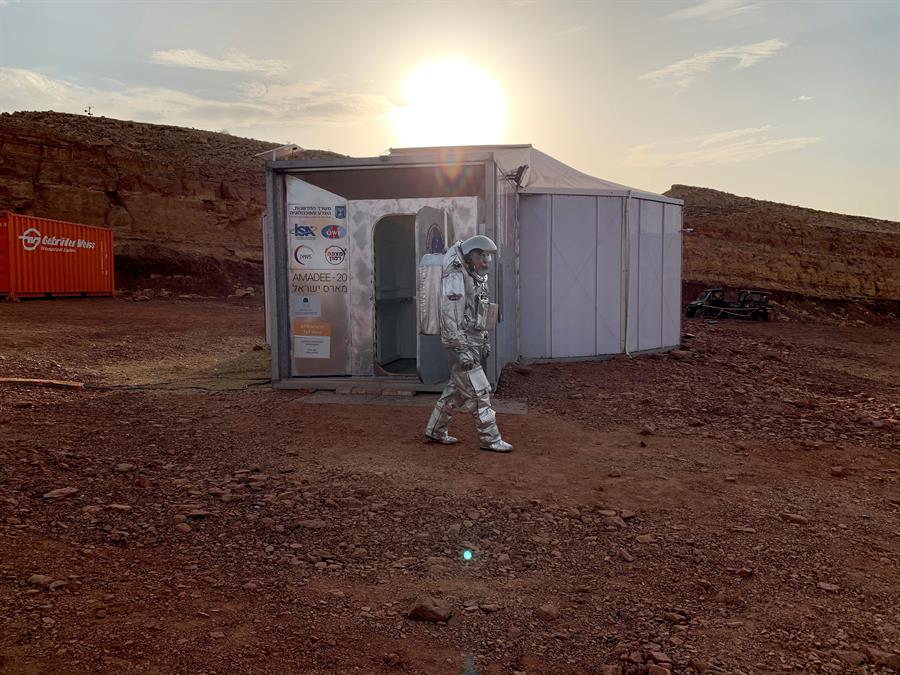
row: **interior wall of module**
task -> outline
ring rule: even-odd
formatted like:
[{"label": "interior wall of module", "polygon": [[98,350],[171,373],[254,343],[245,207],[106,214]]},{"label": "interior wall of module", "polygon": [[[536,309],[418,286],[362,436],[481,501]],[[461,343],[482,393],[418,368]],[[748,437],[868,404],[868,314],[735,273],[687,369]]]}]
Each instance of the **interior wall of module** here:
[{"label": "interior wall of module", "polygon": [[681,326],[680,310],[682,237],[681,206],[646,200],[632,199],[629,206],[629,281],[627,351],[632,352],[677,346],[680,342]]},{"label": "interior wall of module", "polygon": [[621,352],[621,322],[622,198],[587,195],[541,195],[520,195],[519,229],[520,235],[520,351],[522,357],[534,359],[588,357]]},{"label": "interior wall of module", "polygon": [[374,298],[376,325],[376,359],[379,364],[388,364],[401,359],[416,359],[416,267],[415,244],[415,215],[395,215],[381,218],[374,227]]},{"label": "interior wall of module", "polygon": [[[348,202],[347,211],[349,238],[349,263],[350,285],[349,294],[350,374],[357,376],[371,376],[375,374],[375,365],[379,355],[375,352],[377,330],[376,319],[376,270],[375,229],[382,223],[396,220],[397,216],[415,216],[420,209],[427,206],[447,211],[452,228],[449,244],[458,239],[464,239],[478,234],[479,210],[479,200],[476,196],[400,199],[352,200]],[[398,336],[395,340],[398,345],[404,341]]]}]

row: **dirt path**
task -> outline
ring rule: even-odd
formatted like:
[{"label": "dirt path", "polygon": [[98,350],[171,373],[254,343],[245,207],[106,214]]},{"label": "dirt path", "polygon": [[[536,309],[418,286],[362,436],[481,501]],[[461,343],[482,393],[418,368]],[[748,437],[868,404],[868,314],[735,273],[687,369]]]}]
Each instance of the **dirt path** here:
[{"label": "dirt path", "polygon": [[[0,375],[79,379],[96,386],[80,391],[0,387],[0,672],[330,672],[493,673],[894,672],[900,661],[900,373],[900,329],[787,324],[687,324],[684,353],[586,364],[543,365],[506,372],[499,395],[529,402],[528,415],[500,415],[500,424],[517,451],[507,457],[478,452],[469,419],[455,424],[463,443],[448,448],[421,443],[427,407],[311,405],[298,393],[267,389],[261,308],[209,301],[132,303],[115,300],[0,304]],[[419,594],[445,601],[454,614],[446,624],[411,621],[403,615]]]}]

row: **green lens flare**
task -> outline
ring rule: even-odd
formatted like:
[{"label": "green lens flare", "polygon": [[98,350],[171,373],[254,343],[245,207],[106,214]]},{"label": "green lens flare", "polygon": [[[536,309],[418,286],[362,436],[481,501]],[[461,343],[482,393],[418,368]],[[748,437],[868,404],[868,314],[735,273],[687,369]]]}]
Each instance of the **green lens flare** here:
[{"label": "green lens flare", "polygon": [[464,550],[463,555],[464,560],[469,561],[467,560],[471,560],[473,556],[472,551],[468,550]]}]

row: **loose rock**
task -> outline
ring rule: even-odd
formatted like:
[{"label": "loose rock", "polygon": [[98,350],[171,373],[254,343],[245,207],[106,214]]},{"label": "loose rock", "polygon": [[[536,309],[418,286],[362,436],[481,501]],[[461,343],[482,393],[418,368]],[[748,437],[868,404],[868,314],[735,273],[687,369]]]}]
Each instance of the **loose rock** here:
[{"label": "loose rock", "polygon": [[839,659],[846,664],[853,666],[858,666],[864,664],[867,659],[866,655],[862,652],[849,650],[836,650],[832,653]]},{"label": "loose rock", "polygon": [[617,516],[607,517],[602,519],[602,525],[608,529],[622,529],[628,527],[624,520]]},{"label": "loose rock", "polygon": [[540,619],[544,621],[553,621],[559,618],[560,614],[559,609],[554,605],[550,603],[541,606],[535,611],[535,615]]},{"label": "loose rock", "polygon": [[412,603],[407,611],[407,617],[412,620],[432,622],[443,622],[448,620],[452,615],[452,610],[446,601],[437,599],[430,596],[420,596]]},{"label": "loose rock", "polygon": [[74,487],[64,487],[47,492],[43,496],[44,499],[62,499],[76,494],[80,491]]},{"label": "loose rock", "polygon": [[40,574],[35,574],[28,578],[28,584],[44,587],[49,586],[53,580],[51,576]]}]

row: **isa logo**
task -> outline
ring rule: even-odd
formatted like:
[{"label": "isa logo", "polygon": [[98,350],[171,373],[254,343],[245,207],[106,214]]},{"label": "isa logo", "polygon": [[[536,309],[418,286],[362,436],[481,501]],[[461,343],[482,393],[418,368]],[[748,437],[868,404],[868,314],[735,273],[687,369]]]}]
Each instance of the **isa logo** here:
[{"label": "isa logo", "polygon": [[335,218],[340,219],[346,219],[346,205],[336,205],[334,208],[334,212]]},{"label": "isa logo", "polygon": [[311,226],[307,226],[295,224],[293,228],[293,234],[295,238],[314,238],[316,235],[316,228]]},{"label": "isa logo", "polygon": [[322,229],[322,236],[327,239],[343,239],[346,235],[346,229],[339,225],[328,225]]}]

